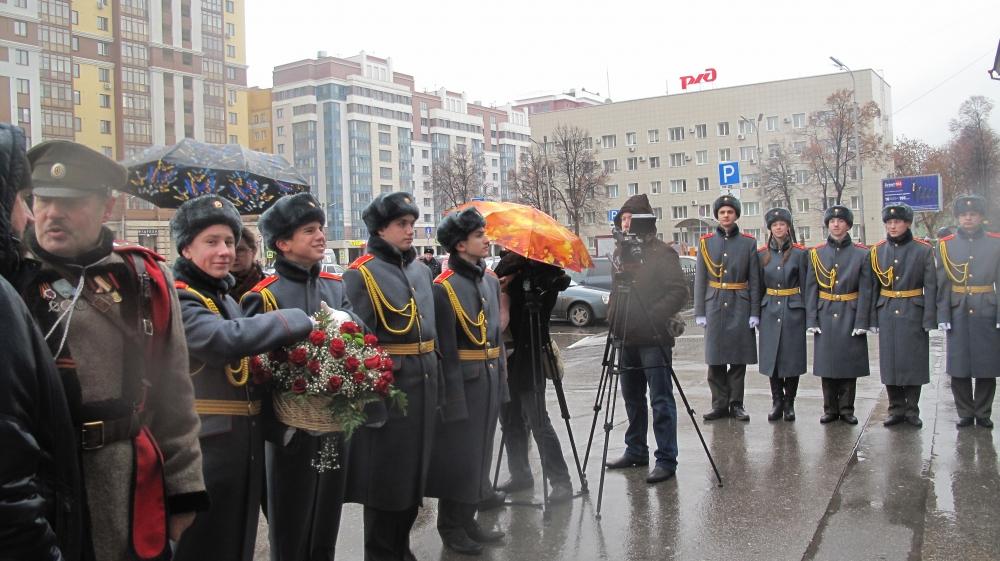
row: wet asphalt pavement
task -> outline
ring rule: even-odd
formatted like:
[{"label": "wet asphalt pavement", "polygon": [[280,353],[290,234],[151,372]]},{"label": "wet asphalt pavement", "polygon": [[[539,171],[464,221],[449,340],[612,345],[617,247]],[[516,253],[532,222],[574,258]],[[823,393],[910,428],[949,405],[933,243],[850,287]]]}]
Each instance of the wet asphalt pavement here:
[{"label": "wet asphalt pavement", "polygon": [[[688,318],[688,332],[674,348],[674,368],[725,483],[720,489],[690,419],[676,391],[679,415],[679,466],[676,478],[653,486],[645,484],[646,467],[607,472],[601,520],[595,518],[603,441],[603,410],[586,470],[590,494],[546,510],[520,505],[480,513],[480,523],[508,532],[501,546],[488,546],[481,559],[521,561],[658,560],[1000,560],[1000,478],[996,461],[999,433],[979,427],[955,429],[956,415],[947,376],[943,375],[943,338],[932,333],[933,380],[923,388],[921,403],[922,430],[906,425],[882,427],[888,402],[878,376],[877,347],[869,336],[873,376],[859,379],[856,403],[857,426],[838,422],[821,426],[822,396],[819,379],[809,374],[802,377],[796,402],[797,422],[766,421],[771,402],[767,381],[752,366],[747,369],[746,398],[749,424],[727,419],[707,423],[700,420],[711,404],[703,355],[703,332]],[[566,369],[565,390],[571,414],[571,426],[582,457],[588,441],[604,346],[604,325],[581,329],[553,322],[552,332],[562,348]],[[469,558],[443,549],[435,527],[435,500],[427,499],[410,538],[417,560],[449,561]],[[362,523],[359,505],[345,505],[337,559],[362,560]],[[607,457],[618,458],[624,450],[624,407],[619,399]],[[554,392],[549,386],[548,407],[572,472],[573,458]],[[518,493],[512,498],[521,502],[541,501],[540,467],[532,447],[536,478],[535,492]],[[267,559],[266,528],[262,521],[257,559]],[[501,466],[500,481],[506,480],[506,465]],[[574,472],[574,490],[581,485]]]}]

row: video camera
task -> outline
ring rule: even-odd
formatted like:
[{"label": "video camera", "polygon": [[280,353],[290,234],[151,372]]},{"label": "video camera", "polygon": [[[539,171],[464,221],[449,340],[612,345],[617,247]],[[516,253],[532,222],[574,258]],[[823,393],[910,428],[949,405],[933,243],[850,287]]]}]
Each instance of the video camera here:
[{"label": "video camera", "polygon": [[618,247],[622,263],[643,263],[643,244],[646,236],[656,232],[656,216],[652,214],[632,214],[628,231],[625,231],[618,227],[612,228],[612,235]]}]

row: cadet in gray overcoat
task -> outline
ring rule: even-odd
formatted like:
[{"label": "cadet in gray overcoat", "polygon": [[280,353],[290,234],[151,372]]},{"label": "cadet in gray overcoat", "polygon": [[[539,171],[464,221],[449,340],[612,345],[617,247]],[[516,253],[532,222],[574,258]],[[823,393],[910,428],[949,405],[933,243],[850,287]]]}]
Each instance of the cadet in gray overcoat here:
[{"label": "cadet in gray overcoat", "polygon": [[806,370],[806,313],[803,293],[807,271],[806,251],[803,246],[792,242],[791,230],[793,223],[790,211],[783,208],[772,208],[765,214],[765,222],[770,234],[767,244],[758,250],[762,278],[761,321],[759,328],[759,348],[760,372],[769,377],[772,397],[772,408],[767,420],[774,421],[783,417],[787,421],[795,421],[794,402],[800,377]]},{"label": "cadet in gray overcoat", "polygon": [[1000,280],[1000,234],[985,231],[982,224],[986,211],[986,201],[977,195],[966,195],[956,198],[953,211],[959,223],[958,233],[942,238],[938,244],[938,284],[937,311],[939,328],[947,332],[947,371],[951,378],[951,386],[959,416],[957,427],[962,428],[976,423],[987,428],[992,428],[991,413],[1000,361],[1000,309],[997,305],[997,284]]},{"label": "cadet in gray overcoat", "polygon": [[806,280],[807,331],[814,335],[814,351],[813,374],[821,377],[824,400],[824,413],[819,422],[826,424],[840,419],[849,424],[857,424],[858,420],[854,414],[857,378],[870,375],[867,338],[870,329],[873,284],[868,248],[861,243],[853,243],[849,232],[853,224],[853,212],[843,205],[832,205],[824,213],[824,222],[829,232],[827,241],[810,249],[808,255],[809,265]]},{"label": "cadet in gray overcoat", "polygon": [[757,348],[754,330],[759,323],[761,298],[760,270],[755,237],[741,233],[736,222],[740,215],[741,207],[740,200],[731,195],[723,195],[713,203],[714,214],[719,223],[716,232],[702,236],[697,259],[694,297],[696,324],[705,327],[705,357],[709,366],[708,381],[712,394],[712,410],[703,416],[706,422],[731,415],[740,421],[750,421],[743,405],[746,365],[757,363]]},{"label": "cadet in gray overcoat", "polygon": [[476,554],[482,551],[482,544],[500,540],[504,533],[482,528],[476,520],[477,504],[493,494],[489,476],[493,453],[493,445],[501,402],[507,397],[500,323],[499,281],[483,260],[490,248],[489,238],[485,235],[485,220],[475,208],[447,215],[437,228],[437,239],[450,253],[449,268],[436,278],[433,285],[439,347],[441,352],[445,399],[437,422],[426,496],[439,498],[437,528],[445,545],[458,553]]},{"label": "cadet in gray overcoat", "polygon": [[928,332],[937,326],[936,301],[936,270],[931,244],[913,237],[910,227],[913,219],[913,210],[906,203],[884,207],[882,215],[888,237],[871,248],[871,266],[877,282],[875,286],[878,291],[875,302],[872,325],[878,329],[881,380],[886,386],[890,404],[885,426],[891,426],[905,421],[916,427],[922,426],[918,407],[921,385],[929,383],[930,377]]},{"label": "cadet in gray overcoat", "polygon": [[179,543],[173,559],[180,561],[208,559],[250,561],[254,555],[264,471],[264,447],[260,419],[262,388],[257,387],[251,377],[248,357],[306,338],[313,328],[313,321],[300,309],[287,309],[247,318],[229,292],[236,283],[228,269],[234,261],[242,229],[241,216],[230,201],[214,195],[206,195],[188,201],[180,207],[171,221],[172,235],[179,255],[173,267],[176,288],[181,306],[195,392],[195,408],[201,419],[200,438],[204,478],[212,501],[208,513],[198,517]]},{"label": "cadet in gray overcoat", "polygon": [[[325,560],[334,558],[346,483],[346,470],[350,450],[339,435],[314,435],[286,426],[275,418],[271,400],[265,397],[263,404],[267,490],[266,501],[271,561]],[[324,229],[325,215],[319,202],[307,192],[282,198],[262,215],[258,225],[268,248],[279,253],[275,265],[276,274],[267,277],[241,297],[241,304],[247,317],[280,309],[298,309],[311,316],[319,311],[323,302],[333,309],[351,311],[340,275],[322,272],[320,266],[326,245]],[[311,465],[327,439],[336,438],[339,451],[339,468],[320,472]]]},{"label": "cadet in gray overcoat", "polygon": [[414,222],[420,214],[409,193],[397,192],[377,196],[361,214],[370,234],[366,254],[353,262],[343,278],[354,310],[392,357],[396,386],[406,394],[408,403],[406,413],[390,409],[385,426],[359,428],[351,438],[351,458],[348,473],[348,501],[364,504],[365,560],[410,560],[409,535],[424,493],[438,403],[439,364],[436,343],[435,311],[429,269],[417,257],[412,245]]}]

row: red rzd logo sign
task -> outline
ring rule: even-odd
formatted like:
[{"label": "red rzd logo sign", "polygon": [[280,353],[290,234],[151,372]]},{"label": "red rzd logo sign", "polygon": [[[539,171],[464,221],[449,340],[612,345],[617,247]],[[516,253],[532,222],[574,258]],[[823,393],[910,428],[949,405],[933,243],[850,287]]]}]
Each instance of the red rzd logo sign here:
[{"label": "red rzd logo sign", "polygon": [[689,85],[698,84],[704,82],[712,82],[716,80],[717,76],[716,68],[707,68],[704,73],[693,76],[684,76],[680,77],[682,90],[687,88]]}]

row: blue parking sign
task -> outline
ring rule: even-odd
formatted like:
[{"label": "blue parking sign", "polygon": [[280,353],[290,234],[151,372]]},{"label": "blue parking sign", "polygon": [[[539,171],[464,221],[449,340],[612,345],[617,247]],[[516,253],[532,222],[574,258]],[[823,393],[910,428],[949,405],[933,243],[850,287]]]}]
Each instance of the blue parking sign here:
[{"label": "blue parking sign", "polygon": [[609,224],[610,223],[614,223],[614,221],[620,210],[616,209],[612,209],[614,210],[609,210],[607,211]]},{"label": "blue parking sign", "polygon": [[721,186],[736,184],[740,183],[739,162],[721,162],[719,165],[719,181]]}]

